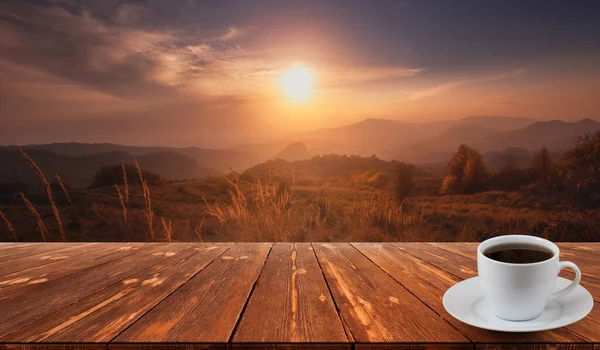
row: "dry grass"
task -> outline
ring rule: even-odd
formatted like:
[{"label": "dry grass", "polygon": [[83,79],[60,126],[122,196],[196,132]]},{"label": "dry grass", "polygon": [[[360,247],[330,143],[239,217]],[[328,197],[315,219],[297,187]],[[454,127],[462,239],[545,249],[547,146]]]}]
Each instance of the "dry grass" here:
[{"label": "dry grass", "polygon": [[144,179],[143,174],[138,162],[134,157],[136,168],[137,168],[143,193],[144,203],[145,208],[144,212],[146,219],[150,235],[152,240],[156,239],[153,226],[154,213],[152,209],[152,202],[149,188],[147,183]]},{"label": "dry grass", "polygon": [[33,214],[36,219],[39,230],[43,241],[45,242],[47,241],[46,237],[49,236],[48,230],[47,229],[37,210],[33,204],[27,199],[25,195],[21,192],[20,194],[24,202],[31,213]]},{"label": "dry grass", "polygon": [[18,239],[14,229],[12,225],[8,219],[0,209],[0,220],[1,218],[4,222],[8,230],[9,234],[9,238],[17,243]]},{"label": "dry grass", "polygon": [[166,241],[170,243],[172,240],[173,232],[173,228],[172,221],[168,220],[168,222],[163,218],[165,217],[161,217],[161,221],[165,234]]},{"label": "dry grass", "polygon": [[66,241],[66,237],[64,229],[59,210],[54,200],[50,184],[39,167],[32,158],[29,157],[25,151],[21,148],[21,153],[23,156],[36,172],[45,186],[46,193],[54,216],[57,222],[58,227],[61,237],[62,241]]},{"label": "dry grass", "polygon": [[125,201],[128,202],[129,200],[129,188],[127,179],[127,175],[126,168],[124,163],[122,163],[123,178],[124,184],[124,189]]},{"label": "dry grass", "polygon": [[116,190],[119,200],[122,209],[123,219],[124,217],[124,222],[127,222],[127,208],[125,204],[123,195],[118,185],[116,183],[114,186]]},{"label": "dry grass", "polygon": [[64,184],[62,180],[58,174],[55,174],[55,179],[59,185],[61,189],[65,195],[73,214],[79,225],[81,228],[81,220],[70,197],[69,193]]},{"label": "dry grass", "polygon": [[232,185],[232,189],[228,190],[230,202],[223,204],[216,203],[210,204],[205,198],[206,214],[217,219],[221,226],[232,229],[232,232],[236,232],[237,240],[271,240],[284,241],[292,239],[298,234],[297,230],[299,225],[294,221],[299,220],[303,221],[307,219],[306,215],[301,215],[297,209],[293,209],[293,194],[287,190],[278,191],[275,185],[263,185],[260,181],[250,184],[250,194],[245,194],[242,190],[239,177],[235,172],[231,174],[234,180],[227,178],[227,181]]},{"label": "dry grass", "polygon": [[[238,240],[271,241],[348,240],[352,239],[367,240],[375,238],[389,240],[407,239],[403,229],[411,225],[418,225],[428,220],[424,212],[410,213],[404,210],[402,205],[391,200],[382,192],[369,198],[357,199],[345,206],[339,206],[340,202],[333,199],[335,208],[329,200],[313,200],[317,194],[313,193],[308,203],[297,197],[290,187],[283,185],[264,184],[255,178],[253,182],[246,185],[240,183],[239,179],[234,173],[233,180],[228,180],[232,186],[229,192],[228,201],[210,203],[205,199],[207,215],[216,219],[220,227],[217,232],[223,235]],[[243,187],[247,188],[244,192]]]}]

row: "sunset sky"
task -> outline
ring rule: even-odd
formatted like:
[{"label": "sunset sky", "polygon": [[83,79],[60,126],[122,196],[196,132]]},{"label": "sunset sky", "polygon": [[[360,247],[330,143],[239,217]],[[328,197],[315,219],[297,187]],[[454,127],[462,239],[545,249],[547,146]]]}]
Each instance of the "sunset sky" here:
[{"label": "sunset sky", "polygon": [[[502,0],[297,1],[272,0],[156,1],[88,1],[51,0],[45,1],[4,1],[0,3],[0,145],[76,141],[145,145],[204,146],[221,147],[238,143],[272,140],[300,131],[347,124],[371,117],[421,122],[484,115],[519,116],[542,119],[600,119],[600,1]],[[294,66],[306,84],[295,99],[282,77],[298,78]]]}]

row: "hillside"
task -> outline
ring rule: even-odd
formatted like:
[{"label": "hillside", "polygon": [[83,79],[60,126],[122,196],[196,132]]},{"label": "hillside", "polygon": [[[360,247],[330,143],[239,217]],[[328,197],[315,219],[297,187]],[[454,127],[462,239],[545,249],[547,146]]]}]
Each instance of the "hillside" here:
[{"label": "hillside", "polygon": [[200,167],[216,170],[220,172],[228,172],[230,167],[238,171],[242,171],[260,162],[260,159],[244,152],[238,150],[216,149],[206,149],[195,147],[180,148],[170,147],[156,147],[130,146],[105,143],[55,143],[51,144],[16,146],[0,146],[0,151],[5,150],[17,150],[22,148],[26,150],[38,150],[51,152],[59,155],[71,157],[92,156],[104,153],[117,152],[122,152],[137,157],[150,154],[165,153],[178,154],[195,160]]},{"label": "hillside", "polygon": [[[43,170],[46,177],[50,179],[57,173],[63,181],[71,187],[80,188],[89,186],[95,172],[103,166],[108,165],[134,164],[134,157],[124,152],[115,151],[97,154],[81,156],[65,156],[42,150],[28,149],[27,153],[38,165]],[[218,175],[222,173],[217,170],[200,165],[194,160],[180,154],[163,152],[135,156],[142,169],[155,173],[166,179],[192,179]],[[21,182],[33,187],[40,186],[40,182],[32,168],[18,151],[0,151],[0,176],[0,183],[12,183]]]},{"label": "hillside", "polygon": [[272,160],[279,159],[290,161],[296,161],[300,160],[309,159],[311,156],[306,147],[304,143],[300,142],[296,142],[287,146],[286,148],[272,158]]}]

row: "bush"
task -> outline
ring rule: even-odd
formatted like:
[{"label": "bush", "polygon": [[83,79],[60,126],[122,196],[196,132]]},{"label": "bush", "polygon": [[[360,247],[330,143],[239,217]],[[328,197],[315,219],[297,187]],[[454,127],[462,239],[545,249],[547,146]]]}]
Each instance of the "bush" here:
[{"label": "bush", "polygon": [[484,165],[482,155],[476,150],[466,145],[461,145],[450,161],[447,168],[447,174],[440,190],[441,194],[451,194],[474,193],[484,189],[484,184],[487,177],[487,172]]},{"label": "bush", "polygon": [[415,167],[414,165],[401,162],[397,163],[396,175],[395,192],[396,198],[399,202],[403,201],[411,195],[415,188]]},{"label": "bush", "polygon": [[[123,168],[120,164],[116,166],[102,166],[94,175],[91,187],[93,188],[117,185],[124,185],[124,175]],[[132,165],[127,164],[124,166],[128,185],[140,185],[141,183],[138,172],[138,169]],[[142,171],[143,176],[148,185],[154,185],[158,184],[162,181],[160,176],[154,173]]]},{"label": "bush", "polygon": [[579,138],[575,148],[566,152],[559,166],[560,174],[567,188],[575,198],[581,208],[596,208],[600,206],[600,131],[592,135],[588,134]]}]

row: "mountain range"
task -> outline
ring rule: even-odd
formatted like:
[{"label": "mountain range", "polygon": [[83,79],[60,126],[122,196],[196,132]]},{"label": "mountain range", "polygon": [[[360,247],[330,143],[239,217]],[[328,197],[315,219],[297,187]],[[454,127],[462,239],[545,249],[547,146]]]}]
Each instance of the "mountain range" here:
[{"label": "mountain range", "polygon": [[59,143],[40,145],[12,146],[0,146],[0,182],[36,182],[35,175],[19,153],[19,149],[24,149],[49,176],[56,173],[73,186],[80,187],[89,185],[94,173],[103,165],[118,165],[122,163],[133,163],[133,157],[137,159],[144,170],[154,172],[168,179],[183,179],[198,178],[226,173],[231,169],[241,171],[268,160],[279,159],[295,161],[322,154],[351,154],[365,156],[375,155],[384,160],[396,159],[416,164],[444,166],[460,144],[468,144],[484,153],[484,159],[495,167],[505,163],[513,162],[517,165],[527,164],[535,151],[545,146],[554,154],[559,154],[573,146],[578,137],[586,133],[600,131],[600,122],[589,119],[572,122],[558,120],[540,121],[527,118],[494,116],[475,116],[457,120],[420,123],[371,118],[349,125],[300,133],[271,143],[238,145],[228,149],[219,149],[130,146],[105,143]]}]

